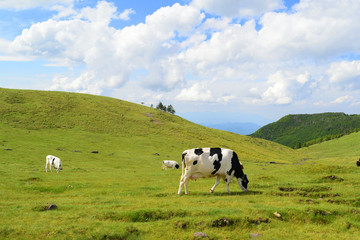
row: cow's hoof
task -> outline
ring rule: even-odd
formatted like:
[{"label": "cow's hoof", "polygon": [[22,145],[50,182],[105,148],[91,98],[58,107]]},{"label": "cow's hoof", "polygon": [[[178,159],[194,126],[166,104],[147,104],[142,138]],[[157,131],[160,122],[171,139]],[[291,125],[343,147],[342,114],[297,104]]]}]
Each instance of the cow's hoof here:
[{"label": "cow's hoof", "polygon": [[211,189],[210,188],[210,193],[213,193],[215,191]]}]

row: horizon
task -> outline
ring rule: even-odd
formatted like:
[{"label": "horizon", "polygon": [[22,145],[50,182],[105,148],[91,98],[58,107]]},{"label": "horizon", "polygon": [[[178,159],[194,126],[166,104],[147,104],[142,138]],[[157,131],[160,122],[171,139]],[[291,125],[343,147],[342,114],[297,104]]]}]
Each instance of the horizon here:
[{"label": "horizon", "polygon": [[343,112],[347,114],[360,114],[360,48],[358,43],[360,39],[360,2],[353,0],[342,3],[326,0],[287,0],[248,1],[228,0],[219,3],[215,0],[119,1],[40,0],[35,2],[27,0],[12,1],[0,0],[0,87],[7,88],[78,92],[112,97],[149,106],[161,102],[174,106],[177,114],[197,123],[205,119],[207,124],[231,122],[249,122],[264,125],[290,114],[309,114],[329,112]]}]

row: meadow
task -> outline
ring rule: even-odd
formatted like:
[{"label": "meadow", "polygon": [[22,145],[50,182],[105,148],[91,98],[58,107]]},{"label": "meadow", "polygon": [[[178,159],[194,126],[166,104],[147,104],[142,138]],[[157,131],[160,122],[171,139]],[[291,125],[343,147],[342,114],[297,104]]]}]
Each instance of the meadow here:
[{"label": "meadow", "polygon": [[[253,239],[356,239],[360,234],[360,169],[354,165],[360,154],[359,150],[360,134],[356,133],[337,139],[297,150],[264,140],[206,128],[192,123],[173,115],[143,106],[109,98],[78,94],[0,89],[0,239]],[[176,195],[182,170],[162,170],[161,160],[170,159],[181,161],[181,152],[187,148],[216,146],[234,149],[243,163],[250,182],[248,192],[242,192],[234,181],[230,186],[230,194],[226,193],[225,183],[221,182],[213,194],[208,192],[216,179],[200,179],[189,183],[189,195]],[[45,158],[49,153],[61,158],[63,162],[63,171],[45,173]],[[46,210],[47,204],[56,204],[57,210]],[[196,237],[195,232],[205,233],[205,237]]]}]

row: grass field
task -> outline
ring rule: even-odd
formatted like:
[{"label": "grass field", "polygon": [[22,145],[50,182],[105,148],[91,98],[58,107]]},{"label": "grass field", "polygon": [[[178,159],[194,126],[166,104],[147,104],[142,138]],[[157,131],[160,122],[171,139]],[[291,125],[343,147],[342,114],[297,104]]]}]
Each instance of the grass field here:
[{"label": "grass field", "polygon": [[[178,117],[139,105],[102,97],[78,94],[0,89],[0,239],[201,239],[193,234],[200,231],[207,235],[204,239],[354,239],[360,235],[360,169],[354,165],[360,154],[358,133],[296,151],[280,145],[263,140],[210,129],[193,124]],[[225,184],[221,183],[212,195],[208,192],[215,179],[201,179],[189,183],[189,195],[177,196],[181,170],[161,170],[161,160],[172,159],[180,161],[182,151],[189,148],[215,146],[233,148],[238,154],[250,181],[249,192],[242,192],[234,181],[230,186],[231,194],[227,194]],[[58,175],[56,171],[45,173],[45,158],[49,153],[62,158],[63,169]],[[45,210],[46,204],[56,204],[57,210]]]}]

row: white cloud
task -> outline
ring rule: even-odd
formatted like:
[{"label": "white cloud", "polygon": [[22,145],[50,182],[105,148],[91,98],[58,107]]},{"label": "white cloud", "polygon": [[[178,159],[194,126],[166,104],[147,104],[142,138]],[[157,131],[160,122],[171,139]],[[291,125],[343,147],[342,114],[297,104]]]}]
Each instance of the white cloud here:
[{"label": "white cloud", "polygon": [[72,4],[74,0],[0,0],[0,9],[18,9],[20,10],[38,7],[49,7],[51,6],[60,4],[61,5],[72,5]]},{"label": "white cloud", "polygon": [[205,102],[214,101],[214,99],[210,90],[206,88],[205,84],[197,83],[194,84],[194,85],[189,88],[183,89],[180,93],[180,94],[175,97],[175,99],[185,101],[196,101]]},{"label": "white cloud", "polygon": [[34,59],[31,57],[29,57],[21,55],[15,55],[10,51],[9,47],[11,43],[12,42],[4,39],[2,39],[0,37],[0,63],[1,61],[14,62],[18,62],[31,61]]},{"label": "white cloud", "polygon": [[[302,0],[289,12],[273,11],[283,8],[282,1],[277,0],[259,1],[227,0],[223,1],[207,0],[194,0],[188,5],[177,4],[161,8],[146,17],[145,22],[118,29],[110,23],[115,19],[127,20],[135,11],[128,9],[119,14],[114,3],[99,1],[96,7],[88,7],[78,10],[72,9],[72,1],[51,1],[54,5],[69,3],[62,6],[51,6],[59,14],[52,19],[34,24],[11,42],[0,41],[0,51],[10,45],[10,50],[5,55],[43,58],[51,62],[48,66],[69,66],[70,74],[54,77],[54,89],[100,93],[109,89],[132,86],[128,81],[135,77],[141,87],[173,94],[178,101],[231,102],[246,99],[246,103],[262,105],[273,104],[284,105],[297,103],[308,98],[316,98],[318,103],[327,103],[341,101],[341,96],[352,96],[360,87],[360,61],[346,60],[342,62],[332,63],[334,58],[343,57],[350,53],[356,55],[360,54],[360,13],[360,2],[356,0],[341,1],[321,0],[314,1]],[[80,76],[73,76],[72,68],[83,67]],[[134,77],[134,72],[143,69],[144,75]],[[344,94],[338,92],[345,88],[350,92]],[[210,79],[206,86],[201,83],[205,79]],[[185,86],[189,86],[191,81],[192,86],[179,91]],[[326,95],[324,89],[332,91]],[[247,21],[239,23],[239,18]]]},{"label": "white cloud", "polygon": [[76,18],[83,19],[87,20],[94,24],[102,24],[105,26],[103,27],[108,26],[112,19],[114,19],[118,17],[116,14],[117,8],[112,3],[105,1],[100,1],[95,8],[88,7],[84,8],[80,11],[80,14],[76,16]]},{"label": "white cloud", "polygon": [[121,14],[120,12],[119,19],[124,20],[130,20],[130,17],[128,17],[132,14],[135,14],[136,12],[131,8],[129,9],[125,9]]},{"label": "white cloud", "polygon": [[294,73],[290,72],[278,71],[268,77],[268,81],[265,83],[266,88],[263,92],[257,88],[250,89],[251,95],[256,96],[252,101],[253,103],[258,104],[278,104],[280,105],[285,104],[289,104],[307,97],[311,94],[311,78],[308,72],[301,74]]},{"label": "white cloud", "polygon": [[341,62],[336,62],[331,64],[329,69],[325,72],[329,75],[329,80],[331,84],[335,85],[337,87],[345,89],[349,89],[353,90],[360,89],[360,61],[343,61]]},{"label": "white cloud", "polygon": [[29,57],[21,56],[0,56],[0,63],[1,61],[14,62],[21,62],[32,61],[33,59]]},{"label": "white cloud", "polygon": [[9,46],[11,43],[12,42],[4,39],[1,39],[0,37],[0,53],[9,53]]},{"label": "white cloud", "polygon": [[65,5],[56,5],[50,8],[50,9],[58,13],[54,16],[53,17],[54,20],[64,18],[70,16],[72,16],[76,14],[76,12],[73,8],[73,5],[63,6]]},{"label": "white cloud", "polygon": [[[212,29],[214,31],[208,40],[201,42],[184,52],[183,57],[192,64],[189,64],[198,71],[204,71],[208,72],[216,68],[220,65],[225,66],[231,65],[235,68],[237,68],[245,63],[253,62],[258,64],[267,62],[280,63],[287,61],[294,65],[303,64],[310,60],[315,60],[328,61],[328,59],[335,57],[347,52],[360,52],[360,45],[356,43],[360,36],[360,15],[356,13],[360,11],[360,4],[354,0],[349,2],[349,6],[335,1],[308,1],[300,2],[297,6],[297,11],[291,13],[281,12],[266,12],[261,18],[259,22],[263,28],[257,31],[256,20],[250,20],[243,25],[238,24],[234,24],[225,19],[219,20],[207,19],[202,26],[203,33]],[[318,9],[317,14],[312,11]],[[224,6],[233,6],[225,3]],[[218,4],[224,4],[220,0]],[[203,29],[206,25],[209,29]]]},{"label": "white cloud", "polygon": [[177,3],[172,6],[163,7],[158,10],[151,15],[147,16],[145,22],[153,31],[154,29],[154,34],[162,34],[166,33],[166,34],[170,33],[173,35],[173,31],[175,30],[182,36],[187,35],[193,31],[195,26],[200,24],[205,15],[195,8],[190,6],[183,6]]},{"label": "white cloud", "polygon": [[354,0],[350,0],[345,3],[342,1],[332,1],[328,0],[310,1],[305,0],[299,3],[294,9],[298,10],[294,13],[280,13],[270,12],[265,14],[261,19],[260,23],[263,27],[259,32],[260,48],[266,56],[271,56],[276,57],[280,60],[299,59],[327,59],[331,57],[336,57],[346,52],[353,51],[360,52],[360,46],[356,43],[360,36],[359,31],[354,30],[360,28],[360,16],[358,13],[360,10],[360,5],[358,1]]},{"label": "white cloud", "polygon": [[351,96],[347,95],[346,96],[342,96],[331,102],[331,103],[335,103],[335,104],[339,103],[339,104],[347,102],[350,102],[354,100],[355,99]]},{"label": "white cloud", "polygon": [[60,90],[58,89],[69,91],[75,91],[85,93],[96,94],[98,95],[102,93],[101,87],[100,89],[98,85],[100,83],[93,81],[96,77],[94,72],[85,72],[80,75],[80,76],[73,79],[67,76],[56,75],[53,79],[53,85],[47,90]]},{"label": "white cloud", "polygon": [[25,55],[45,58],[49,60],[70,66],[85,65],[88,71],[94,72],[95,77],[90,81],[100,81],[99,87],[120,87],[128,80],[132,71],[143,68],[148,69],[150,73],[146,81],[152,83],[147,85],[163,89],[169,89],[183,81],[182,72],[179,67],[170,57],[178,50],[178,44],[170,41],[176,36],[175,32],[185,35],[192,31],[193,27],[202,22],[204,15],[192,7],[176,4],[171,7],[162,8],[146,18],[146,23],[132,26],[117,30],[109,26],[110,20],[117,18],[115,5],[102,1],[94,8],[87,7],[83,9],[70,20],[50,20],[32,25],[29,29],[25,29],[10,45],[13,52],[21,53]]},{"label": "white cloud", "polygon": [[232,18],[239,17],[243,18],[248,17],[258,16],[268,11],[280,9],[284,7],[281,0],[254,0],[250,1],[242,0],[224,0],[220,1],[216,0],[193,0],[192,5],[200,9],[203,9],[208,12],[215,14]]}]

